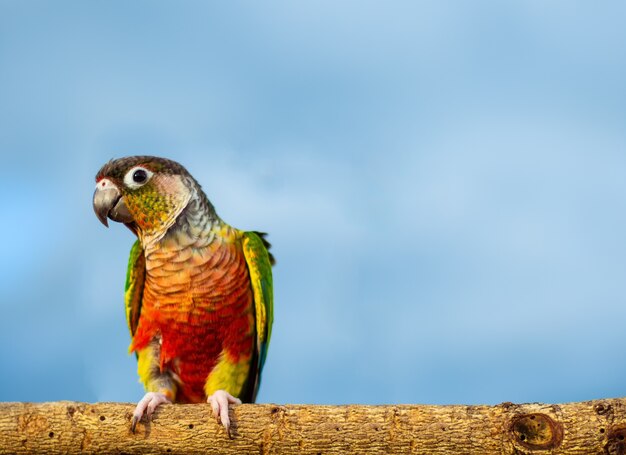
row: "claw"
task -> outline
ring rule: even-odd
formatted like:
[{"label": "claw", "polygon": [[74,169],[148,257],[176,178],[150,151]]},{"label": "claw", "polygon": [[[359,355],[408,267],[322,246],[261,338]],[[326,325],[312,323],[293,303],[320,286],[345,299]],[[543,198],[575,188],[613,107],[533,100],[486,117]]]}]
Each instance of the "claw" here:
[{"label": "claw", "polygon": [[139,420],[140,419],[135,416],[133,416],[131,423],[131,431],[134,435],[136,431],[136,426]]},{"label": "claw", "polygon": [[242,404],[241,400],[235,397],[223,390],[218,390],[208,397],[207,402],[211,404],[214,417],[223,425],[228,435],[229,439],[232,439],[230,428],[229,408],[229,404]]},{"label": "claw", "polygon": [[144,412],[149,418],[153,414],[156,408],[160,405],[166,403],[172,403],[165,394],[158,392],[147,392],[144,396],[138,403],[135,409],[131,423],[131,432],[134,434],[136,430],[137,423],[143,418]]}]

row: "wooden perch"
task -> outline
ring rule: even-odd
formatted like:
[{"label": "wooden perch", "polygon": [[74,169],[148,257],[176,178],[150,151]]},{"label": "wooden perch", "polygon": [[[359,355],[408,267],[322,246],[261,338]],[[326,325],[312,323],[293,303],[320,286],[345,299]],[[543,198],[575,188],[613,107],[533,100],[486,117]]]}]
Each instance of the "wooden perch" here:
[{"label": "wooden perch", "polygon": [[240,405],[231,410],[233,440],[229,439],[223,429],[211,416],[210,405],[165,405],[160,407],[149,422],[142,421],[135,435],[130,432],[132,404],[107,403],[91,404],[71,402],[41,403],[0,403],[0,454],[42,453],[195,454],[336,454],[353,453],[364,454],[387,453],[442,454],[626,454],[626,399],[609,399],[558,405],[505,403],[494,406],[438,406],[416,405],[379,406]]}]

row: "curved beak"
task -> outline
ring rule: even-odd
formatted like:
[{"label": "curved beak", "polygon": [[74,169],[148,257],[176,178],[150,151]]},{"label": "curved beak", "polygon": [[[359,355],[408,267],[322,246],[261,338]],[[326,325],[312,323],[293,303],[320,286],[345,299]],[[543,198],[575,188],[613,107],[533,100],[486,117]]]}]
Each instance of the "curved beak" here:
[{"label": "curved beak", "polygon": [[131,223],[133,219],[124,202],[124,199],[118,189],[112,185],[105,188],[98,186],[94,192],[93,201],[93,205],[94,211],[101,223],[108,227],[108,218],[118,222],[127,223]]}]

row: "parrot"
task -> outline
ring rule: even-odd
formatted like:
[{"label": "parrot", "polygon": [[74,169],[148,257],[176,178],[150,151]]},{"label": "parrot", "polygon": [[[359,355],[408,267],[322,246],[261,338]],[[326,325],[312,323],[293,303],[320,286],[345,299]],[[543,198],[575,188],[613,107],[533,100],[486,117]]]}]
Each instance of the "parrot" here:
[{"label": "parrot", "polygon": [[213,415],[223,426],[230,438],[229,405],[255,401],[270,340],[273,321],[273,290],[272,267],[275,262],[264,232],[236,230],[222,220],[194,177],[179,163],[165,158],[152,156],[129,156],[108,161],[97,173],[93,204],[96,217],[107,227],[109,219],[127,226],[137,238],[130,251],[124,295],[126,317],[131,337],[129,352],[136,354],[138,376],[146,392],[134,410],[131,425],[132,433],[144,416],[151,417],[157,407],[165,403],[210,403]]}]

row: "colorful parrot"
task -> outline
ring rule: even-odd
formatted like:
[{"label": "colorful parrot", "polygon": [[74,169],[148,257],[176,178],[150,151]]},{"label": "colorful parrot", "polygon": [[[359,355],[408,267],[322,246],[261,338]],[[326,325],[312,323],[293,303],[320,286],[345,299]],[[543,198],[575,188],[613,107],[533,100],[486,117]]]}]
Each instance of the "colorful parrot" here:
[{"label": "colorful parrot", "polygon": [[263,233],[235,229],[222,221],[197,182],[183,166],[171,160],[149,156],[133,156],[113,160],[104,165],[97,174],[93,205],[97,217],[106,227],[108,218],[125,224],[138,238],[131,249],[125,288],[125,310],[132,340],[129,350],[137,355],[139,377],[147,392],[135,408],[131,428],[133,432],[144,414],[150,416],[159,404],[172,402],[189,403],[208,402],[230,436],[229,404],[255,401],[267,352],[273,319],[272,255],[268,251],[270,246]]}]

